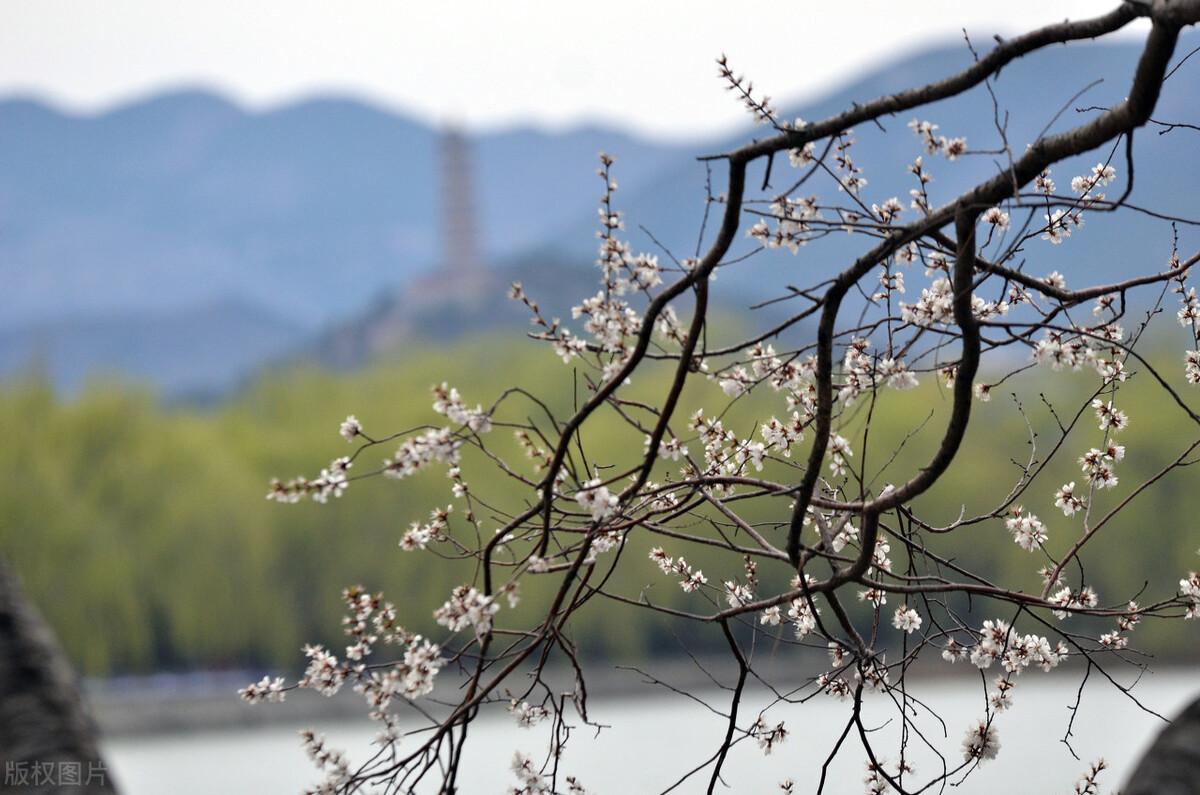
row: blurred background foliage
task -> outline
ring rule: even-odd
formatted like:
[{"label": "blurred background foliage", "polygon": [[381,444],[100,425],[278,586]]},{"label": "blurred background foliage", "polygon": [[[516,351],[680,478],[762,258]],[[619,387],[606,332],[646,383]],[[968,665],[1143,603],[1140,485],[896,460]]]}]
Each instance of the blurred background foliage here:
[{"label": "blurred background foliage", "polygon": [[[77,665],[88,675],[243,667],[295,670],[305,641],[339,645],[342,588],[355,583],[386,592],[410,628],[442,638],[430,615],[454,586],[475,576],[471,563],[400,551],[397,543],[407,524],[450,502],[449,483],[440,467],[400,482],[379,478],[353,483],[345,496],[328,504],[277,505],[264,499],[269,478],[309,474],[352,449],[337,436],[338,423],[351,412],[376,436],[441,419],[430,409],[429,387],[444,380],[459,388],[467,402],[489,404],[508,386],[521,385],[543,398],[560,418],[567,416],[584,379],[533,344],[469,338],[450,348],[411,349],[351,375],[302,366],[265,374],[227,402],[207,407],[167,404],[120,382],[96,382],[67,399],[34,374],[0,387],[0,419],[7,455],[0,457],[0,545]],[[995,388],[991,402],[975,404],[972,426],[955,466],[918,505],[927,521],[942,522],[988,509],[1009,489],[1019,473],[1013,462],[1029,459],[1032,427],[1040,458],[1055,444],[1059,429],[1047,402],[1065,423],[1083,406],[1098,382],[1094,375],[1033,369]],[[1200,491],[1185,467],[1136,500],[1083,553],[1087,576],[1106,604],[1122,603],[1147,585],[1141,601],[1171,597],[1180,578],[1198,566]],[[859,464],[867,409],[875,413],[865,457],[874,488],[909,477],[936,446],[950,398],[927,374],[916,391],[884,391],[873,409],[863,400],[842,418]],[[1106,510],[1180,453],[1198,432],[1181,410],[1143,373],[1123,387],[1118,401],[1132,417],[1119,488],[1096,499],[1096,510]],[[619,593],[704,612],[709,597],[684,594],[644,556],[657,543],[704,569],[712,586],[742,573],[736,558],[636,530],[608,587]],[[594,601],[576,616],[575,635],[589,654],[630,658],[679,652],[679,642],[651,612]],[[942,550],[976,573],[1036,592],[1043,558],[1017,548],[1000,520],[989,520],[936,539]],[[1042,517],[1050,532],[1049,550],[1061,554],[1078,536],[1082,522],[1053,508],[1053,491],[1066,480],[1082,481],[1075,459],[1102,438],[1088,409],[1054,462],[1018,502]],[[642,449],[642,437],[607,408],[587,427],[584,442],[591,465],[628,465]],[[462,471],[473,492],[499,508],[520,506],[533,495],[469,450]],[[764,389],[731,403],[724,422],[743,437],[755,432],[754,420],[784,413],[782,398]],[[1139,648],[1170,658],[1195,652],[1195,635],[1148,620],[1132,636]],[[699,380],[686,393],[673,429],[683,438],[690,413],[703,404],[709,415],[730,403],[715,384]],[[502,610],[500,623],[529,619],[558,581],[554,576],[527,580],[521,606]],[[1143,350],[1175,388],[1186,391],[1180,356],[1165,344]],[[660,365],[637,376],[626,397],[651,400],[661,392],[668,370]],[[788,499],[778,498],[741,506],[751,521],[787,521]],[[507,429],[497,428],[487,441],[534,476]],[[787,584],[786,565],[762,563],[762,592]],[[510,421],[537,415],[536,406],[516,397],[497,416]],[[697,649],[722,643],[719,633],[703,626],[681,638]],[[394,450],[390,443],[363,454],[354,472],[361,472]],[[773,462],[764,476],[795,483],[799,474]],[[470,534],[459,507],[451,521],[455,532]],[[890,464],[880,470],[914,427],[921,426]],[[480,510],[484,533],[501,523]],[[893,542],[895,566],[905,565],[905,553]],[[783,529],[766,531],[782,545]],[[1018,411],[1013,390],[1026,401]]]}]

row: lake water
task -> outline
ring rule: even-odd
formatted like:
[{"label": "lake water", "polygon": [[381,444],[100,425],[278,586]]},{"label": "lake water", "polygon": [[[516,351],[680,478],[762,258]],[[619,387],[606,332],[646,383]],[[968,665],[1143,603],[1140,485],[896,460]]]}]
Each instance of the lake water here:
[{"label": "lake water", "polygon": [[[1018,679],[1013,708],[995,717],[1001,743],[1000,757],[986,763],[961,786],[946,791],[964,794],[1009,791],[1031,795],[1068,793],[1088,762],[1102,755],[1113,766],[1100,778],[1105,792],[1114,790],[1162,725],[1094,673],[1088,683],[1071,742],[1083,761],[1076,761],[1062,742],[1081,672],[1061,669],[1049,674],[1032,671]],[[126,795],[180,795],[297,793],[319,778],[300,748],[296,726],[269,727],[110,740],[104,745],[114,774]],[[722,720],[694,702],[637,684],[638,697],[592,700],[592,719],[613,726],[596,737],[582,730],[573,734],[560,769],[575,776],[596,795],[661,792],[687,770],[710,756],[724,731]],[[784,719],[792,734],[767,757],[754,744],[745,741],[733,749],[726,764],[728,792],[771,793],[786,776],[796,780],[796,793],[815,792],[821,765],[847,720],[849,704],[824,697],[805,704],[773,709],[768,716],[773,724]],[[508,714],[501,711],[474,724],[461,783],[463,793],[500,793],[515,781],[508,769],[514,750],[534,752],[545,746],[543,727],[518,729]],[[925,713],[917,719],[927,737],[957,766],[964,729],[984,713],[979,679],[917,680],[911,690],[946,720],[946,733]],[[1142,702],[1170,718],[1200,692],[1200,677],[1183,670],[1146,676],[1135,691]],[[865,754],[852,733],[832,767],[826,792],[836,795],[861,794]],[[369,724],[341,721],[312,726],[357,761],[365,759],[374,730]],[[895,709],[878,694],[867,701],[868,726],[881,724]],[[894,724],[879,729],[877,753],[895,758]],[[752,691],[742,713],[746,726],[765,702],[765,691]],[[913,751],[918,774],[941,770],[935,757]],[[674,792],[704,792],[708,776],[692,779]],[[716,689],[702,694],[721,709],[727,699]],[[302,692],[293,698],[317,696]]]}]

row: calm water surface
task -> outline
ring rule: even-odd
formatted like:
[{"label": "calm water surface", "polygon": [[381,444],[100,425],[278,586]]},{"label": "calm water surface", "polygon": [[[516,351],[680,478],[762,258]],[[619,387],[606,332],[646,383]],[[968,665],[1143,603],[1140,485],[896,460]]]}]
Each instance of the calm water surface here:
[{"label": "calm water surface", "polygon": [[[1019,792],[1029,795],[1071,793],[1074,781],[1089,761],[1103,755],[1113,766],[1102,778],[1102,791],[1113,791],[1162,724],[1094,674],[1087,686],[1071,742],[1083,761],[1076,761],[1062,741],[1079,681],[1079,672],[1062,670],[1046,675],[1031,671],[1019,678],[1012,709],[997,716],[1001,753],[959,787],[946,789],[957,794]],[[127,795],[167,795],[297,793],[319,778],[298,745],[297,726],[277,726],[156,737],[114,739],[105,744],[112,770]],[[576,776],[595,794],[662,792],[685,771],[710,756],[723,732],[722,720],[694,702],[637,685],[641,697],[592,700],[592,719],[612,726],[597,737],[583,730],[572,736],[561,769]],[[848,718],[848,704],[823,697],[803,705],[772,709],[768,716],[772,723],[785,719],[792,735],[768,757],[749,741],[734,747],[726,764],[729,792],[771,793],[786,776],[795,779],[797,793],[815,792],[821,765]],[[463,793],[500,793],[514,781],[508,767],[515,749],[534,753],[546,744],[541,728],[517,729],[506,712],[476,722],[462,780]],[[961,738],[968,724],[984,714],[979,679],[917,681],[912,692],[942,716],[947,728],[924,712],[916,719],[926,737],[957,765]],[[1200,692],[1200,677],[1183,670],[1146,676],[1134,692],[1144,704],[1169,717]],[[852,735],[832,768],[826,791],[834,795],[861,794],[864,753]],[[332,722],[312,727],[359,762],[367,757],[374,729],[366,723]],[[876,726],[892,715],[882,696],[873,696],[866,712]],[[931,753],[913,751],[917,773],[934,773],[942,767]],[[879,752],[894,758],[894,726],[886,725],[877,732]],[[745,726],[766,702],[766,692],[752,692],[742,711]],[[674,792],[704,792],[707,777],[690,780]],[[712,704],[724,704],[726,697],[715,689],[703,694]]]}]

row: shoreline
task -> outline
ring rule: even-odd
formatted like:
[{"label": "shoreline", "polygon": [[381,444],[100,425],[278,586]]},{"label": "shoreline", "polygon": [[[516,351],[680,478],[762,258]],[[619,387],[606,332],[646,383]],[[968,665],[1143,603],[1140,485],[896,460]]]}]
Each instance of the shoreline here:
[{"label": "shoreline", "polygon": [[[368,721],[362,698],[348,685],[331,698],[310,691],[292,692],[284,703],[250,705],[239,699],[235,691],[262,677],[251,672],[223,671],[155,675],[84,681],[84,694],[102,738],[134,739],[149,736],[339,721]],[[631,669],[637,668],[664,683],[680,690],[694,691],[732,683],[737,671],[731,660],[723,657],[697,661],[704,669],[688,658],[653,659],[631,666],[611,662],[593,663],[587,671],[587,697],[612,701],[673,695],[670,690]],[[800,687],[828,668],[824,655],[813,653],[787,660],[787,671],[779,658],[754,663],[754,669],[780,689]],[[940,663],[922,664],[909,669],[910,680],[917,683],[938,679],[976,679],[977,668],[958,666],[951,669]],[[1161,674],[1197,674],[1197,667],[1178,659],[1146,672],[1146,678]],[[448,670],[431,698],[453,699],[459,683]],[[563,690],[572,688],[572,673],[566,669],[556,669],[547,673],[547,679]],[[1070,668],[1047,675],[1070,677]]]}]

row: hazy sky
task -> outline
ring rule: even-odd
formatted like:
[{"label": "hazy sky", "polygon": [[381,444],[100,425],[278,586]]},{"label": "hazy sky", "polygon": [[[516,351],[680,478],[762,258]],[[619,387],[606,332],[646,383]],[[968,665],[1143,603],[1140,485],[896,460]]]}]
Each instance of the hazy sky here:
[{"label": "hazy sky", "polygon": [[963,0],[838,0],[834,2],[715,0],[625,0],[534,2],[527,0],[443,0],[439,2],[396,0],[0,0],[0,94],[36,94],[68,108],[92,111],[180,84],[216,88],[253,107],[272,106],[307,94],[336,92],[355,95],[435,121],[452,119],[480,128],[523,122],[551,126],[599,120],[669,137],[705,136],[745,122],[745,114],[715,80],[714,56],[726,52],[732,64],[779,101],[810,97],[852,73],[926,43],[960,37],[963,25],[982,44],[994,33],[1008,34],[1064,18],[1095,15],[1115,7],[1116,1],[1006,0],[1000,3]]}]

